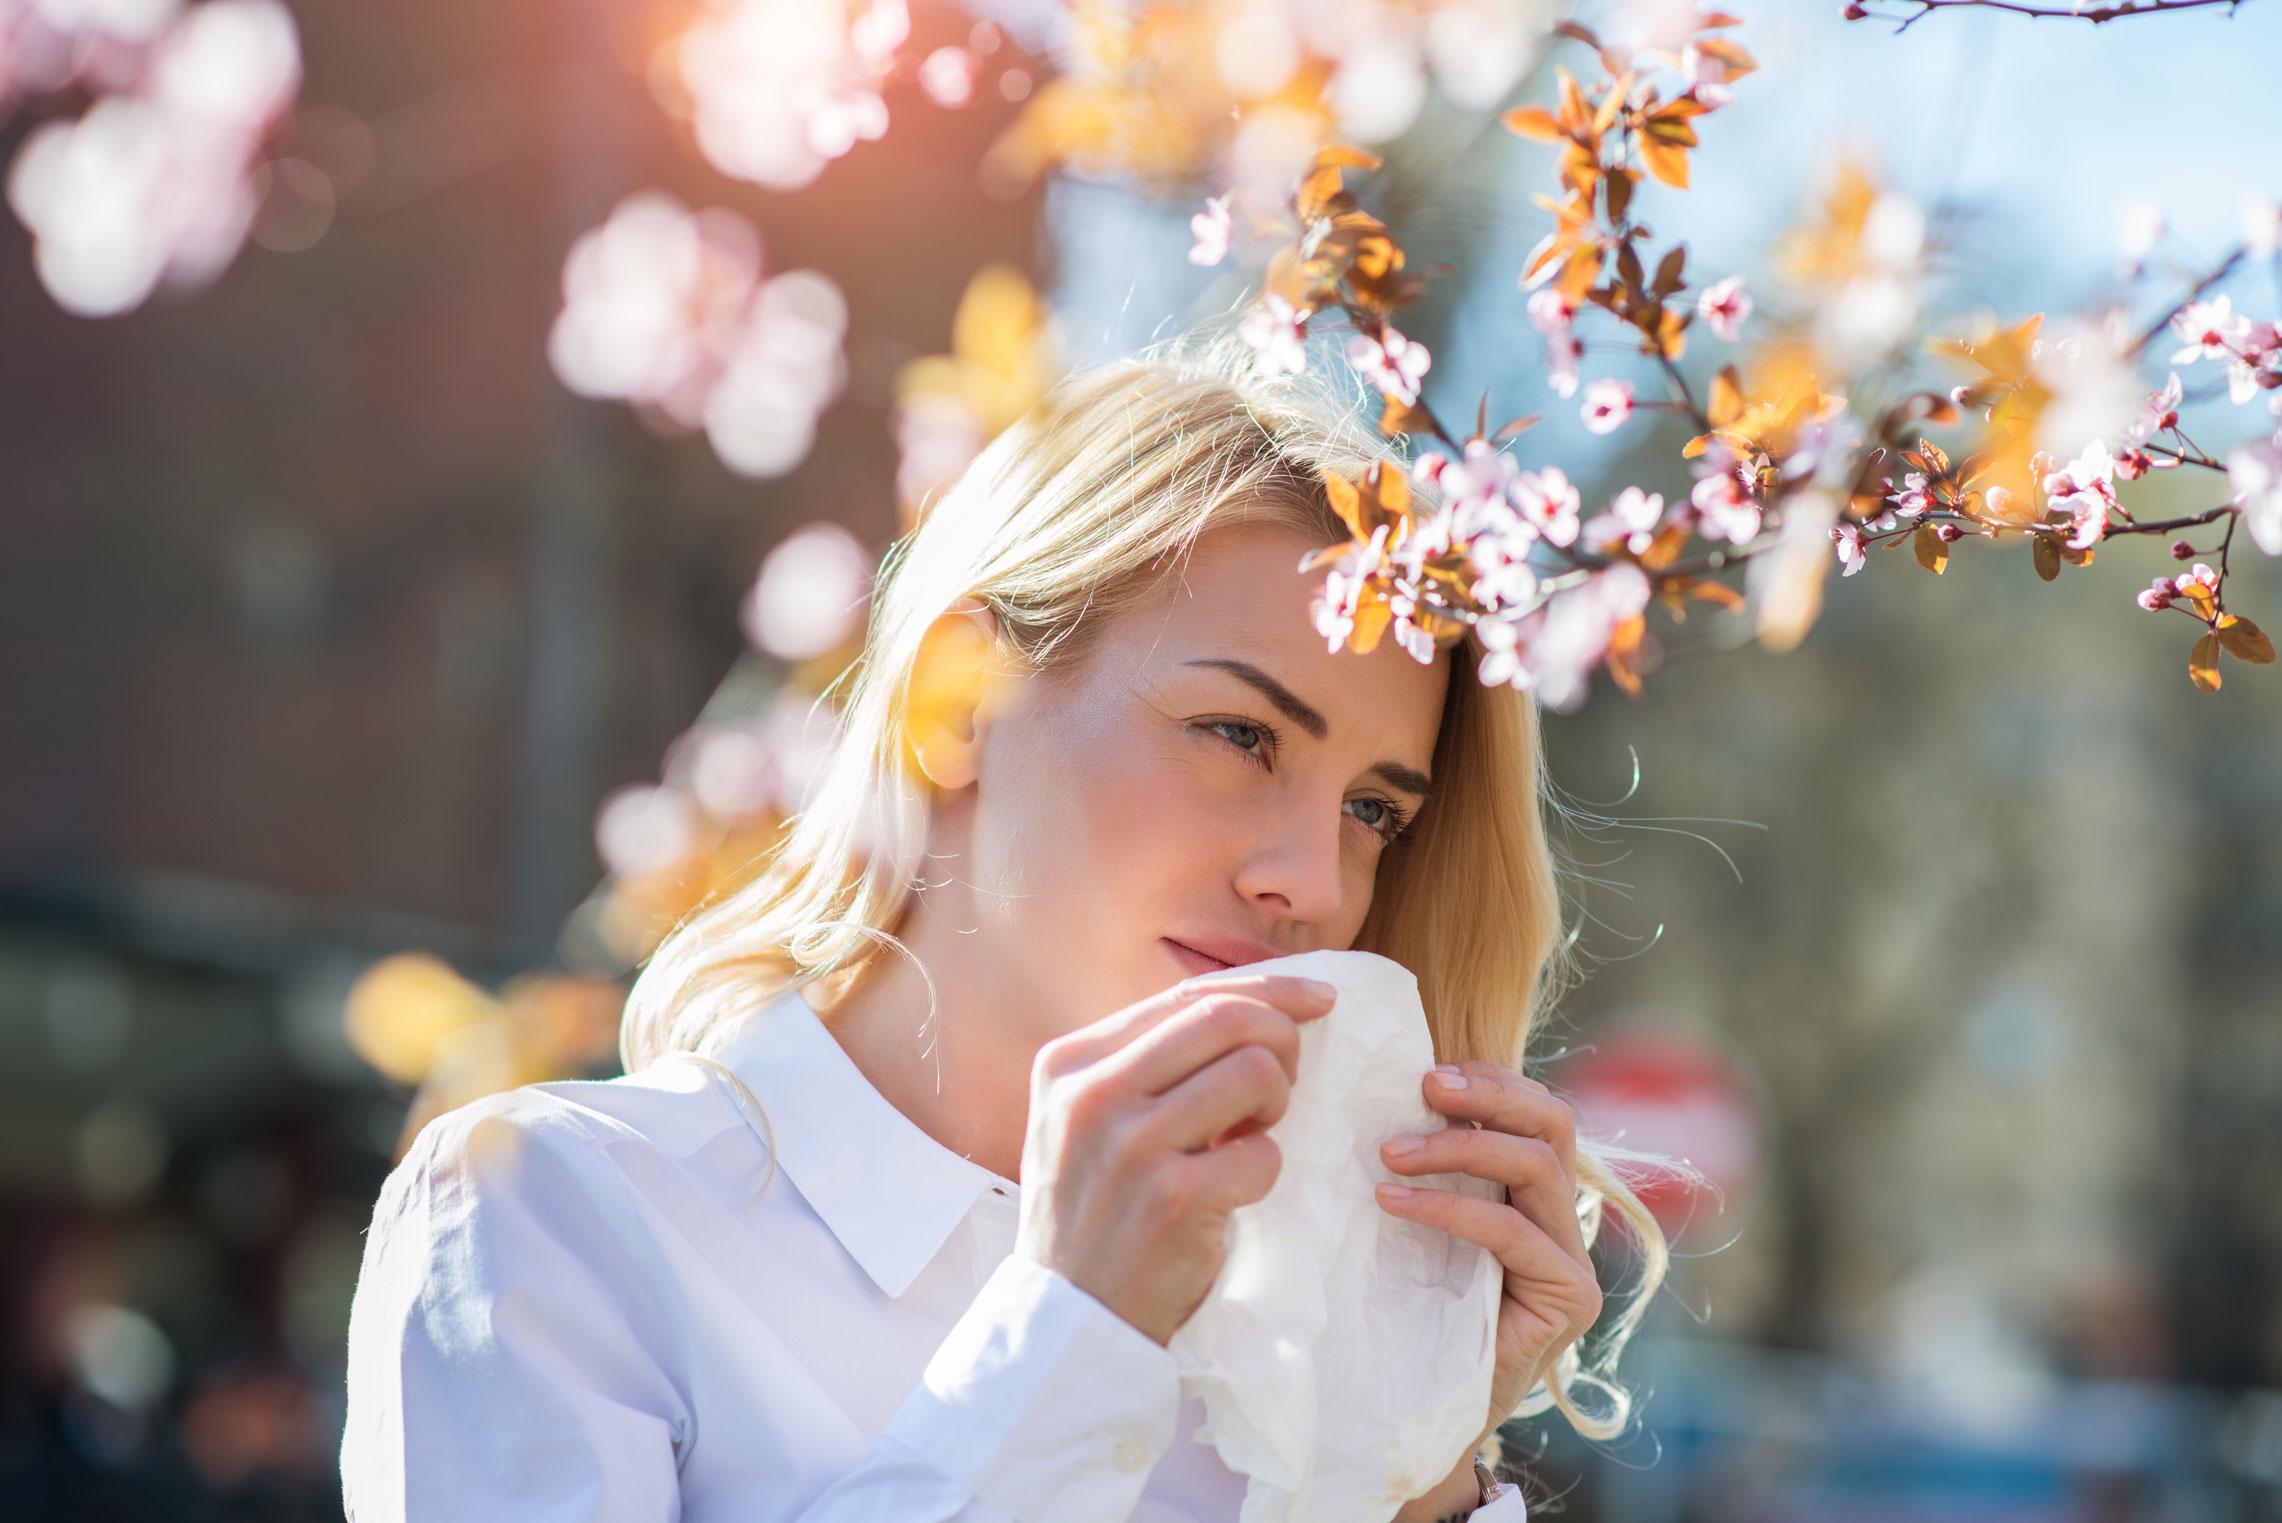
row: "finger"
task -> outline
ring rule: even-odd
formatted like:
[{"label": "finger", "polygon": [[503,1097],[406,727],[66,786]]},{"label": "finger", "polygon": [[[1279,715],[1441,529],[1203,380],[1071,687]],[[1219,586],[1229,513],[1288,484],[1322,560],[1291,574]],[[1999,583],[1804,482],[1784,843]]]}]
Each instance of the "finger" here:
[{"label": "finger", "polygon": [[1533,1283],[1566,1285],[1577,1282],[1580,1270],[1590,1279],[1593,1273],[1589,1255],[1575,1254],[1558,1243],[1540,1227],[1506,1204],[1427,1185],[1411,1187],[1408,1196],[1393,1193],[1400,1187],[1381,1182],[1377,1192],[1381,1208],[1402,1218],[1438,1228],[1488,1249],[1510,1276]]},{"label": "finger", "polygon": [[1163,1020],[1104,1061],[1105,1070],[1144,1095],[1162,1094],[1227,1053],[1246,1045],[1266,1046],[1280,1061],[1287,1080],[1296,1078],[1299,1049],[1299,1025],[1287,1012],[1251,996],[1213,990]]},{"label": "finger", "polygon": [[1140,1124],[1152,1142],[1173,1151],[1188,1152],[1204,1148],[1237,1123],[1257,1118],[1263,1130],[1282,1117],[1289,1104],[1290,1082],[1277,1055],[1265,1046],[1251,1043],[1231,1050],[1198,1070],[1152,1102]]},{"label": "finger", "polygon": [[1421,1090],[1430,1105],[1440,1112],[1496,1131],[1538,1137],[1554,1148],[1573,1187],[1577,1176],[1575,1110],[1542,1086],[1498,1065],[1469,1060],[1457,1064],[1465,1084],[1453,1087],[1439,1070],[1426,1074]]},{"label": "finger", "polygon": [[[1381,1149],[1384,1165],[1400,1175],[1461,1173],[1505,1186],[1511,1205],[1555,1240],[1581,1257],[1588,1253],[1576,1209],[1578,1192],[1573,1178],[1566,1174],[1553,1147],[1540,1138],[1456,1125],[1415,1138],[1390,1139]],[[1388,1150],[1397,1141],[1417,1141],[1417,1149],[1399,1154]]]},{"label": "finger", "polygon": [[1540,1229],[1507,1209],[1504,1223],[1490,1224],[1483,1214],[1463,1209],[1490,1204],[1455,1192],[1424,1188],[1405,1199],[1388,1199],[1383,1185],[1380,1204],[1391,1213],[1451,1232],[1453,1236],[1480,1243],[1498,1260],[1507,1277],[1500,1317],[1500,1339],[1503,1344],[1508,1317],[1518,1314],[1549,1327],[1559,1323],[1564,1333],[1553,1346],[1562,1347],[1597,1324],[1605,1299],[1590,1257],[1569,1254]]},{"label": "finger", "polygon": [[1255,1134],[1176,1159],[1170,1167],[1190,1173],[1197,1197],[1217,1210],[1228,1211],[1259,1201],[1269,1193],[1281,1167],[1281,1149],[1272,1138]]},{"label": "finger", "polygon": [[1206,975],[1174,985],[1063,1036],[1048,1045],[1074,1066],[1083,1067],[1113,1054],[1209,993],[1226,992],[1249,996],[1279,1008],[1295,1021],[1317,1018],[1331,1009],[1335,993],[1315,994],[1308,989],[1314,981],[1285,975],[1233,974]]}]

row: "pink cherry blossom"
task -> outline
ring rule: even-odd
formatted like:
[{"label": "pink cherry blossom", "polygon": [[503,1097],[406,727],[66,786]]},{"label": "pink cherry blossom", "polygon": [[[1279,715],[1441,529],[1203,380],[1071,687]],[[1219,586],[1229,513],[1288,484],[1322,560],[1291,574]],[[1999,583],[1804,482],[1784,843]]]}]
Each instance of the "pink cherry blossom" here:
[{"label": "pink cherry blossom", "polygon": [[1587,430],[1596,434],[1608,434],[1620,427],[1629,417],[1633,407],[1633,389],[1630,382],[1617,380],[1600,380],[1587,385],[1581,414]]},{"label": "pink cherry blossom", "polygon": [[2210,299],[2189,302],[2172,318],[2171,327],[2187,343],[2170,357],[2171,364],[2191,363],[2199,358],[2227,358],[2249,326],[2247,317],[2232,311],[2230,297],[2224,292]]},{"label": "pink cherry blossom", "polygon": [[2138,593],[2135,600],[2141,608],[2151,612],[2157,612],[2169,607],[2177,593],[2177,584],[2170,577],[2156,576],[2148,588]]},{"label": "pink cherry blossom", "polygon": [[2253,197],[2245,202],[2242,210],[2241,225],[2248,255],[2256,260],[2272,257],[2282,245],[2282,204],[2263,197]]},{"label": "pink cherry blossom", "polygon": [[1647,494],[1636,486],[1626,486],[1605,510],[1584,523],[1580,530],[1580,540],[1589,547],[1604,547],[1619,539],[1626,549],[1636,555],[1648,550],[1663,519],[1665,503],[1662,494]]},{"label": "pink cherry blossom", "polygon": [[1328,652],[1337,653],[1350,637],[1363,590],[1385,562],[1385,548],[1391,526],[1382,523],[1375,529],[1369,541],[1360,548],[1350,545],[1329,568],[1323,589],[1311,601],[1310,610],[1315,631],[1326,638]]},{"label": "pink cherry blossom", "polygon": [[1190,217],[1190,226],[1194,241],[1188,255],[1189,262],[1202,266],[1217,265],[1228,252],[1231,230],[1231,221],[1227,194],[1207,199],[1204,211]]},{"label": "pink cherry blossom", "polygon": [[1476,602],[1491,610],[1510,608],[1534,598],[1540,582],[1527,559],[1538,538],[1535,528],[1521,519],[1511,508],[1501,503],[1499,515],[1468,541],[1466,555],[1476,577],[1469,593]]},{"label": "pink cherry blossom", "polygon": [[972,100],[980,66],[974,54],[962,47],[947,45],[934,49],[921,63],[916,74],[922,89],[936,104],[948,108],[962,107]]},{"label": "pink cherry blossom", "polygon": [[2155,434],[2169,430],[2177,425],[2183,393],[2182,384],[2176,370],[2168,375],[2165,385],[2144,398],[2140,410],[2125,435],[2127,443],[2134,445],[2143,443]]},{"label": "pink cherry blossom", "polygon": [[1639,566],[1629,560],[1615,562],[1578,584],[1561,589],[1524,615],[1483,620],[1475,626],[1486,652],[1476,675],[1484,685],[1504,685],[1535,691],[1542,705],[1563,713],[1581,705],[1591,671],[1603,660],[1617,624],[1641,612],[1652,593],[1652,584]]},{"label": "pink cherry blossom", "polygon": [[2233,502],[2240,508],[2242,522],[2260,549],[2268,555],[2282,555],[2282,438],[2262,438],[2235,447],[2227,457],[2229,481],[2234,490]]},{"label": "pink cherry blossom", "polygon": [[779,661],[798,662],[824,654],[861,632],[876,559],[863,541],[842,525],[823,519],[796,529],[768,553],[740,611],[747,637],[756,648]]},{"label": "pink cherry blossom", "polygon": [[1418,402],[1421,381],[1431,364],[1427,347],[1404,336],[1390,324],[1383,327],[1383,338],[1376,339],[1366,334],[1350,335],[1345,348],[1346,359],[1384,394],[1410,405]]},{"label": "pink cherry blossom", "polygon": [[1460,458],[1453,460],[1432,452],[1422,457],[1421,465],[1433,460],[1433,482],[1454,514],[1453,534],[1459,538],[1469,538],[1501,514],[1512,516],[1506,501],[1507,490],[1521,469],[1511,455],[1482,439],[1467,439]]},{"label": "pink cherry blossom", "polygon": [[828,162],[847,153],[858,140],[878,140],[889,123],[879,86],[893,70],[895,53],[910,34],[907,0],[873,0],[852,18],[839,6],[818,6],[807,0],[705,0],[699,19],[677,38],[672,56],[691,103],[692,123],[700,151],[723,173],[776,189],[796,189],[814,181]]},{"label": "pink cherry blossom", "polygon": [[1554,287],[1546,286],[1533,293],[1526,306],[1532,325],[1545,335],[1547,379],[1554,392],[1565,398],[1575,394],[1579,381],[1577,364],[1583,353],[1583,344],[1573,336],[1572,325],[1579,307]]},{"label": "pink cherry blossom", "polygon": [[2282,334],[2272,322],[2258,321],[2245,324],[2240,336],[2241,352],[2230,357],[2226,366],[2230,401],[2237,405],[2249,402],[2258,390],[2282,387]]},{"label": "pink cherry blossom", "polygon": [[[1929,480],[1923,472],[1912,471],[1905,474],[1901,490],[1889,494],[1888,500],[1897,504],[1896,510],[1904,517],[1918,517],[1929,511],[1932,505],[1928,492]],[[1890,479],[1886,484],[1893,485]]]},{"label": "pink cherry blossom", "polygon": [[1697,306],[1698,313],[1723,341],[1734,342],[1738,337],[1741,325],[1753,309],[1752,299],[1741,289],[1743,276],[1736,273],[1700,291]]},{"label": "pink cherry blossom", "polygon": [[626,401],[665,432],[703,430],[722,463],[746,476],[781,476],[806,455],[818,416],[845,383],[846,304],[836,285],[815,270],[794,270],[763,279],[759,236],[740,215],[718,208],[692,213],[665,192],[645,191],[624,198],[603,223],[575,240],[563,267],[564,302],[548,338],[549,357],[559,379],[579,395]]},{"label": "pink cherry blossom", "polygon": [[191,287],[212,282],[233,260],[252,226],[260,199],[253,180],[272,129],[290,107],[303,75],[300,45],[292,14],[277,0],[210,0],[194,7],[47,5],[0,4],[0,108],[19,72],[27,83],[55,88],[76,79],[97,90],[93,103],[80,119],[42,121],[25,134],[7,176],[6,199],[31,234],[34,271],[58,305],[81,316],[112,316],[139,306],[162,283]]},{"label": "pink cherry blossom", "polygon": [[1302,374],[1306,367],[1306,323],[1313,309],[1296,308],[1280,294],[1267,293],[1238,324],[1238,335],[1253,349],[1256,366],[1262,374]]},{"label": "pink cherry blossom", "polygon": [[2117,467],[2104,442],[2095,439],[2073,460],[2059,469],[2045,472],[2041,482],[2050,506],[2072,513],[2075,521],[2066,541],[2072,549],[2083,550],[2097,543],[2106,533],[2110,512],[2118,505],[2112,482]]},{"label": "pink cherry blossom", "polygon": [[2189,588],[2198,588],[2207,595],[2216,597],[2219,579],[2216,571],[2206,563],[2195,562],[2189,572],[2178,575],[2174,580],[2178,595],[2185,596]]},{"label": "pink cherry blossom", "polygon": [[1433,634],[1414,621],[1419,604],[1411,587],[1399,585],[1388,594],[1391,613],[1390,632],[1396,643],[1422,665],[1432,665],[1439,645]]},{"label": "pink cherry blossom", "polygon": [[1739,460],[1724,442],[1716,440],[1701,458],[1708,473],[1695,483],[1690,500],[1697,512],[1699,532],[1707,539],[1724,537],[1737,546],[1749,542],[1761,529],[1762,510],[1752,489],[1753,468],[1748,462]]},{"label": "pink cherry blossom", "polygon": [[1850,576],[1861,569],[1866,560],[1866,554],[1863,533],[1860,525],[1852,520],[1843,520],[1830,528],[1829,533],[1835,544],[1837,557],[1843,568],[1842,576]]},{"label": "pink cherry blossom", "polygon": [[1524,522],[1532,526],[1549,544],[1564,547],[1574,544],[1580,529],[1581,494],[1559,467],[1547,467],[1540,471],[1517,473],[1507,488],[1507,497]]}]

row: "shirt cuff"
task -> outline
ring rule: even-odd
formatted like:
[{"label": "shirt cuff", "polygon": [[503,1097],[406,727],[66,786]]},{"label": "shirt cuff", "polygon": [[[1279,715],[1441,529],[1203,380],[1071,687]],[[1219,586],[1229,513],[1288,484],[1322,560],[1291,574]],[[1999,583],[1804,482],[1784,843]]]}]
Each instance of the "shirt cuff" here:
[{"label": "shirt cuff", "polygon": [[1171,1352],[1060,1274],[1016,1251],[1001,1262],[934,1354],[920,1382],[882,1431],[957,1481],[987,1505],[1016,1519],[1122,1523],[1136,1507],[1149,1472],[1174,1443],[1180,1400],[1178,1368]]},{"label": "shirt cuff", "polygon": [[1469,1523],[1521,1523],[1527,1516],[1526,1502],[1522,1489],[1507,1482],[1503,1492],[1468,1515]]}]

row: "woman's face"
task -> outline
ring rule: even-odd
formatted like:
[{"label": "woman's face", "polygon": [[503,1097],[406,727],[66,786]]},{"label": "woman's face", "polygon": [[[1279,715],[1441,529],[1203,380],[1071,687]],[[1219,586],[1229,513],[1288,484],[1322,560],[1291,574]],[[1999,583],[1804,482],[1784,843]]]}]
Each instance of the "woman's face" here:
[{"label": "woman's face", "polygon": [[1351,947],[1368,911],[1388,838],[1423,806],[1451,664],[1445,651],[1425,666],[1387,637],[1370,654],[1328,650],[1309,614],[1325,573],[1294,568],[1321,540],[1281,528],[1243,525],[1202,535],[1186,568],[1170,569],[1148,601],[1109,620],[1081,661],[1046,677],[1026,676],[985,722],[972,785],[940,799],[929,883],[965,884],[945,902],[930,890],[930,911],[968,917],[957,937],[928,936],[937,973],[948,940],[961,978],[991,995],[1033,1046],[1088,1023],[1196,972],[1308,950]]}]

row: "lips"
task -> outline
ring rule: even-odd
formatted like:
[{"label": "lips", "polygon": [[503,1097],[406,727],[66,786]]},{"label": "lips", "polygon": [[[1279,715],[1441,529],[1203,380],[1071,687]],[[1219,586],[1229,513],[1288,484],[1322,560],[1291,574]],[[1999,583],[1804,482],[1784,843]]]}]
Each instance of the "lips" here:
[{"label": "lips", "polygon": [[1209,957],[1181,943],[1165,938],[1162,942],[1183,968],[1185,976],[1194,976],[1223,970],[1230,965]]},{"label": "lips", "polygon": [[1185,933],[1164,939],[1176,949],[1176,955],[1184,953],[1202,965],[1209,964],[1212,970],[1273,959],[1286,954],[1266,944],[1246,937],[1209,932]]}]

